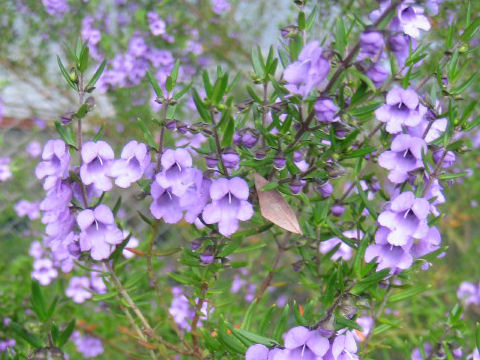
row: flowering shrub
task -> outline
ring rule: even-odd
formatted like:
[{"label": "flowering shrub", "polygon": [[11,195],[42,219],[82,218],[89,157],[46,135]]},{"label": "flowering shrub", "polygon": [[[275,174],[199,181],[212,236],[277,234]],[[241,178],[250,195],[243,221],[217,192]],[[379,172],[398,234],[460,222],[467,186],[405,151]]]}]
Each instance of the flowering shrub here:
[{"label": "flowering shrub", "polygon": [[[44,189],[14,205],[15,214],[25,219],[30,254],[10,261],[0,286],[0,353],[7,358],[59,358],[245,359],[250,360],[442,359],[479,358],[480,332],[467,317],[479,315],[480,291],[472,278],[448,281],[450,288],[443,289],[444,278],[434,278],[451,250],[446,239],[454,238],[444,224],[456,211],[448,202],[474,201],[473,197],[463,200],[447,187],[469,188],[469,173],[456,167],[471,168],[475,157],[465,152],[477,142],[476,59],[480,22],[473,2],[393,0],[334,6],[300,0],[291,5],[296,20],[279,31],[280,41],[266,50],[254,45],[250,55],[250,67],[223,52],[225,34],[221,24],[213,40],[177,10],[190,9],[198,19],[219,23],[242,2],[213,0],[195,5],[190,1],[152,3],[142,2],[89,3],[85,8],[99,6],[97,17],[66,1],[42,1],[42,10],[27,2],[7,7],[35,16],[23,26],[32,26],[44,16],[63,16],[72,11],[81,16],[80,41],[66,41],[64,54],[57,56],[59,86],[71,101],[54,123],[55,134],[42,145],[31,141],[26,148],[29,157],[39,157],[32,173]],[[0,157],[0,182],[9,182],[20,172],[10,157]],[[116,17],[115,26],[131,24],[130,10],[141,27],[131,34],[116,34],[108,29],[108,17]],[[114,105],[120,120],[107,116],[97,128],[102,100]],[[202,48],[213,42],[211,54]],[[8,11],[5,22],[15,17]]]}]

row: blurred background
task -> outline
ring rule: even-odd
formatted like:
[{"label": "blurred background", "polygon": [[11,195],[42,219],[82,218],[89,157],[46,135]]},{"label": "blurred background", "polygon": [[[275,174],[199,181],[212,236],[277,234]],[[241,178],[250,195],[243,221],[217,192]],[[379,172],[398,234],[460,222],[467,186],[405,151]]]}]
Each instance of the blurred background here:
[{"label": "blurred background", "polygon": [[[91,0],[77,1],[55,0],[0,0],[0,285],[0,320],[7,308],[10,313],[22,308],[27,286],[12,285],[14,281],[28,282],[32,259],[27,255],[32,241],[41,239],[40,226],[31,226],[31,220],[39,222],[38,203],[44,194],[41,185],[34,175],[34,169],[40,158],[43,146],[48,138],[58,137],[54,125],[63,115],[76,109],[78,100],[62,78],[57,63],[58,55],[69,70],[67,48],[86,40],[94,61],[91,65],[92,72],[105,58],[107,65],[94,93],[96,108],[89,116],[85,131],[90,137],[101,132],[118,152],[129,139],[143,139],[136,118],[154,119],[160,107],[145,77],[148,68],[163,85],[177,58],[181,63],[179,78],[182,84],[201,83],[201,73],[204,69],[214,74],[218,65],[240,75],[235,97],[238,103],[247,99],[244,84],[250,77],[250,52],[258,44],[264,52],[282,41],[280,29],[296,21],[298,7],[293,0],[165,0],[161,1]],[[445,194],[447,201],[442,207],[441,231],[448,250],[438,258],[431,258],[432,268],[419,274],[418,283],[432,285],[431,290],[410,302],[407,309],[391,309],[392,322],[403,323],[387,333],[394,346],[405,349],[398,354],[379,347],[375,359],[408,359],[414,345],[419,346],[431,331],[443,332],[444,323],[439,320],[458,302],[457,291],[463,281],[480,283],[480,213],[478,205],[480,201],[480,133],[465,139],[468,149],[458,156],[454,171],[468,173],[465,177],[450,182]],[[378,7],[376,1],[319,0],[310,2],[309,7],[318,6],[318,19],[311,36],[326,44],[331,42],[331,31],[337,15],[344,11],[349,16],[367,17],[369,12]],[[138,193],[123,193],[122,209],[119,216],[124,224],[135,233],[140,233],[145,227],[136,211],[148,212],[147,204],[137,199]],[[465,1],[445,1],[440,13],[433,22],[435,31],[428,40],[434,42],[442,38],[447,24],[465,11]],[[174,229],[166,227],[160,230],[160,241],[187,243],[189,231],[181,226]],[[192,100],[187,95],[178,114],[182,121],[190,122],[197,118]],[[480,304],[470,304],[464,315],[471,328],[480,318]],[[242,301],[249,301],[248,277],[240,273]],[[107,339],[115,330],[102,327],[97,331]],[[104,359],[114,358],[115,344],[111,345]],[[478,13],[480,2],[474,0],[471,12]],[[179,140],[173,134],[167,141],[171,146]],[[419,316],[403,318],[402,310]],[[431,309],[427,317],[420,316],[425,308]],[[472,92],[478,94],[480,84],[474,84]],[[88,318],[89,309],[85,307],[81,316]],[[478,62],[470,65],[473,72],[478,70]],[[64,285],[58,282],[59,291],[64,291]],[[111,202],[115,204],[116,196],[113,192]],[[73,351],[72,359],[81,357]],[[71,303],[65,308],[74,311]]]}]

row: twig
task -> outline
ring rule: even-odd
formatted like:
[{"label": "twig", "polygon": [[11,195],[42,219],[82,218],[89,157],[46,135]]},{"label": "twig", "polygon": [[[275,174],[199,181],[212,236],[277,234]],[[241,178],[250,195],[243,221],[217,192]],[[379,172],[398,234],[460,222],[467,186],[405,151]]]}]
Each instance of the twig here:
[{"label": "twig", "polygon": [[325,315],[311,328],[315,329],[319,328],[321,325],[327,323],[331,318],[333,316],[336,309],[340,304],[344,298],[344,297],[348,295],[351,289],[356,285],[356,281],[353,281],[335,300],[333,304],[326,310]]},{"label": "twig", "polygon": [[261,299],[267,289],[270,285],[272,281],[274,276],[274,272],[277,267],[282,256],[286,250],[286,246],[292,234],[290,232],[286,234],[282,243],[277,243],[278,247],[278,250],[273,263],[272,267],[267,276],[263,281],[257,293],[256,297],[257,303]]}]

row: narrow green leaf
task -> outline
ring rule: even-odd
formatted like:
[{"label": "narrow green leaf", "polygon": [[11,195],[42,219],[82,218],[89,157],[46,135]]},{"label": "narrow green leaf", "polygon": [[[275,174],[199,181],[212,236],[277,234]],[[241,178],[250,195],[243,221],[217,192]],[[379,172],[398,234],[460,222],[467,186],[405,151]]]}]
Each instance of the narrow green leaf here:
[{"label": "narrow green leaf", "polygon": [[59,56],[57,56],[57,61],[61,72],[66,81],[70,87],[76,91],[78,90],[78,88],[76,84],[71,79],[69,74],[65,68]]},{"label": "narrow green leaf", "polygon": [[40,338],[35,335],[30,333],[19,324],[15,322],[11,322],[8,327],[19,336],[35,348],[40,348],[44,345],[43,344]]},{"label": "narrow green leaf", "polygon": [[149,70],[147,70],[146,75],[147,73],[147,77],[157,97],[162,98],[163,98],[163,93],[159,86],[157,81],[155,77],[153,76]]},{"label": "narrow green leaf", "polygon": [[104,60],[102,62],[90,80],[87,85],[86,88],[89,88],[94,87],[97,82],[101,76],[105,68],[107,62],[108,61]]}]

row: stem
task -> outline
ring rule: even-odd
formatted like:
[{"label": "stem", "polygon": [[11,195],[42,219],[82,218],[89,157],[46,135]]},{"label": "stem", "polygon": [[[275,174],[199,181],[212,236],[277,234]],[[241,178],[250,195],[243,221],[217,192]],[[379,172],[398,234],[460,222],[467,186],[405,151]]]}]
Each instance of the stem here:
[{"label": "stem", "polygon": [[375,327],[377,320],[382,314],[386,306],[389,297],[392,291],[392,287],[393,277],[392,277],[387,288],[387,290],[377,310],[373,315],[372,318],[373,320],[371,328],[369,334],[366,336],[363,347],[364,351],[365,352],[368,346],[368,344],[370,340],[373,335],[373,331]]},{"label": "stem", "polygon": [[[82,148],[82,119],[78,117],[77,122],[77,145],[79,161],[79,167],[81,167],[83,163],[81,152]],[[78,92],[79,102],[79,106],[82,106],[84,102],[84,77],[83,73],[80,73],[79,78]],[[85,186],[82,182],[79,187],[80,187],[80,191],[83,203],[84,203],[84,207],[88,207],[88,201],[87,199]]]},{"label": "stem", "polygon": [[211,111],[210,113],[213,125],[213,136],[216,144],[216,148],[218,159],[221,169],[219,167],[219,172],[225,176],[227,175],[227,170],[224,164],[222,157],[222,149],[217,129],[217,125],[214,116],[213,112]]},{"label": "stem", "polygon": [[[268,88],[268,83],[266,80],[263,85],[263,95],[262,114],[262,127],[265,128],[268,100],[268,92],[267,94]],[[265,138],[266,137],[262,136],[262,145],[264,148],[265,144]]]},{"label": "stem", "polygon": [[312,327],[312,329],[316,329],[320,327],[323,324],[328,322],[334,314],[335,310],[340,304],[344,297],[348,295],[350,290],[356,285],[356,281],[353,281],[335,300],[333,304],[327,309],[324,316],[319,320],[317,324]]},{"label": "stem", "polygon": [[257,293],[256,297],[257,303],[261,299],[267,289],[270,285],[272,281],[274,276],[274,272],[278,265],[282,255],[283,255],[286,250],[286,246],[291,236],[291,233],[287,233],[284,238],[283,242],[278,244],[278,250],[276,255],[271,269],[267,275],[267,276],[263,281]]},{"label": "stem", "polygon": [[162,105],[162,123],[160,132],[159,143],[158,153],[157,166],[157,170],[160,171],[161,167],[161,159],[163,152],[165,130],[165,126],[166,118],[168,107],[168,99],[166,99],[164,103]]},{"label": "stem", "polygon": [[438,162],[437,163],[433,174],[429,176],[427,183],[422,193],[422,197],[425,197],[430,187],[435,179],[438,178],[439,172],[440,172],[441,166],[446,156],[448,151],[446,147],[445,148]]},{"label": "stem", "polygon": [[202,307],[205,301],[206,295],[208,288],[208,283],[204,282],[201,287],[201,294],[196,305],[194,317],[192,321],[191,330],[192,339],[195,356],[199,359],[203,359],[201,350],[198,346],[198,340],[197,336],[195,332],[199,321]]}]

